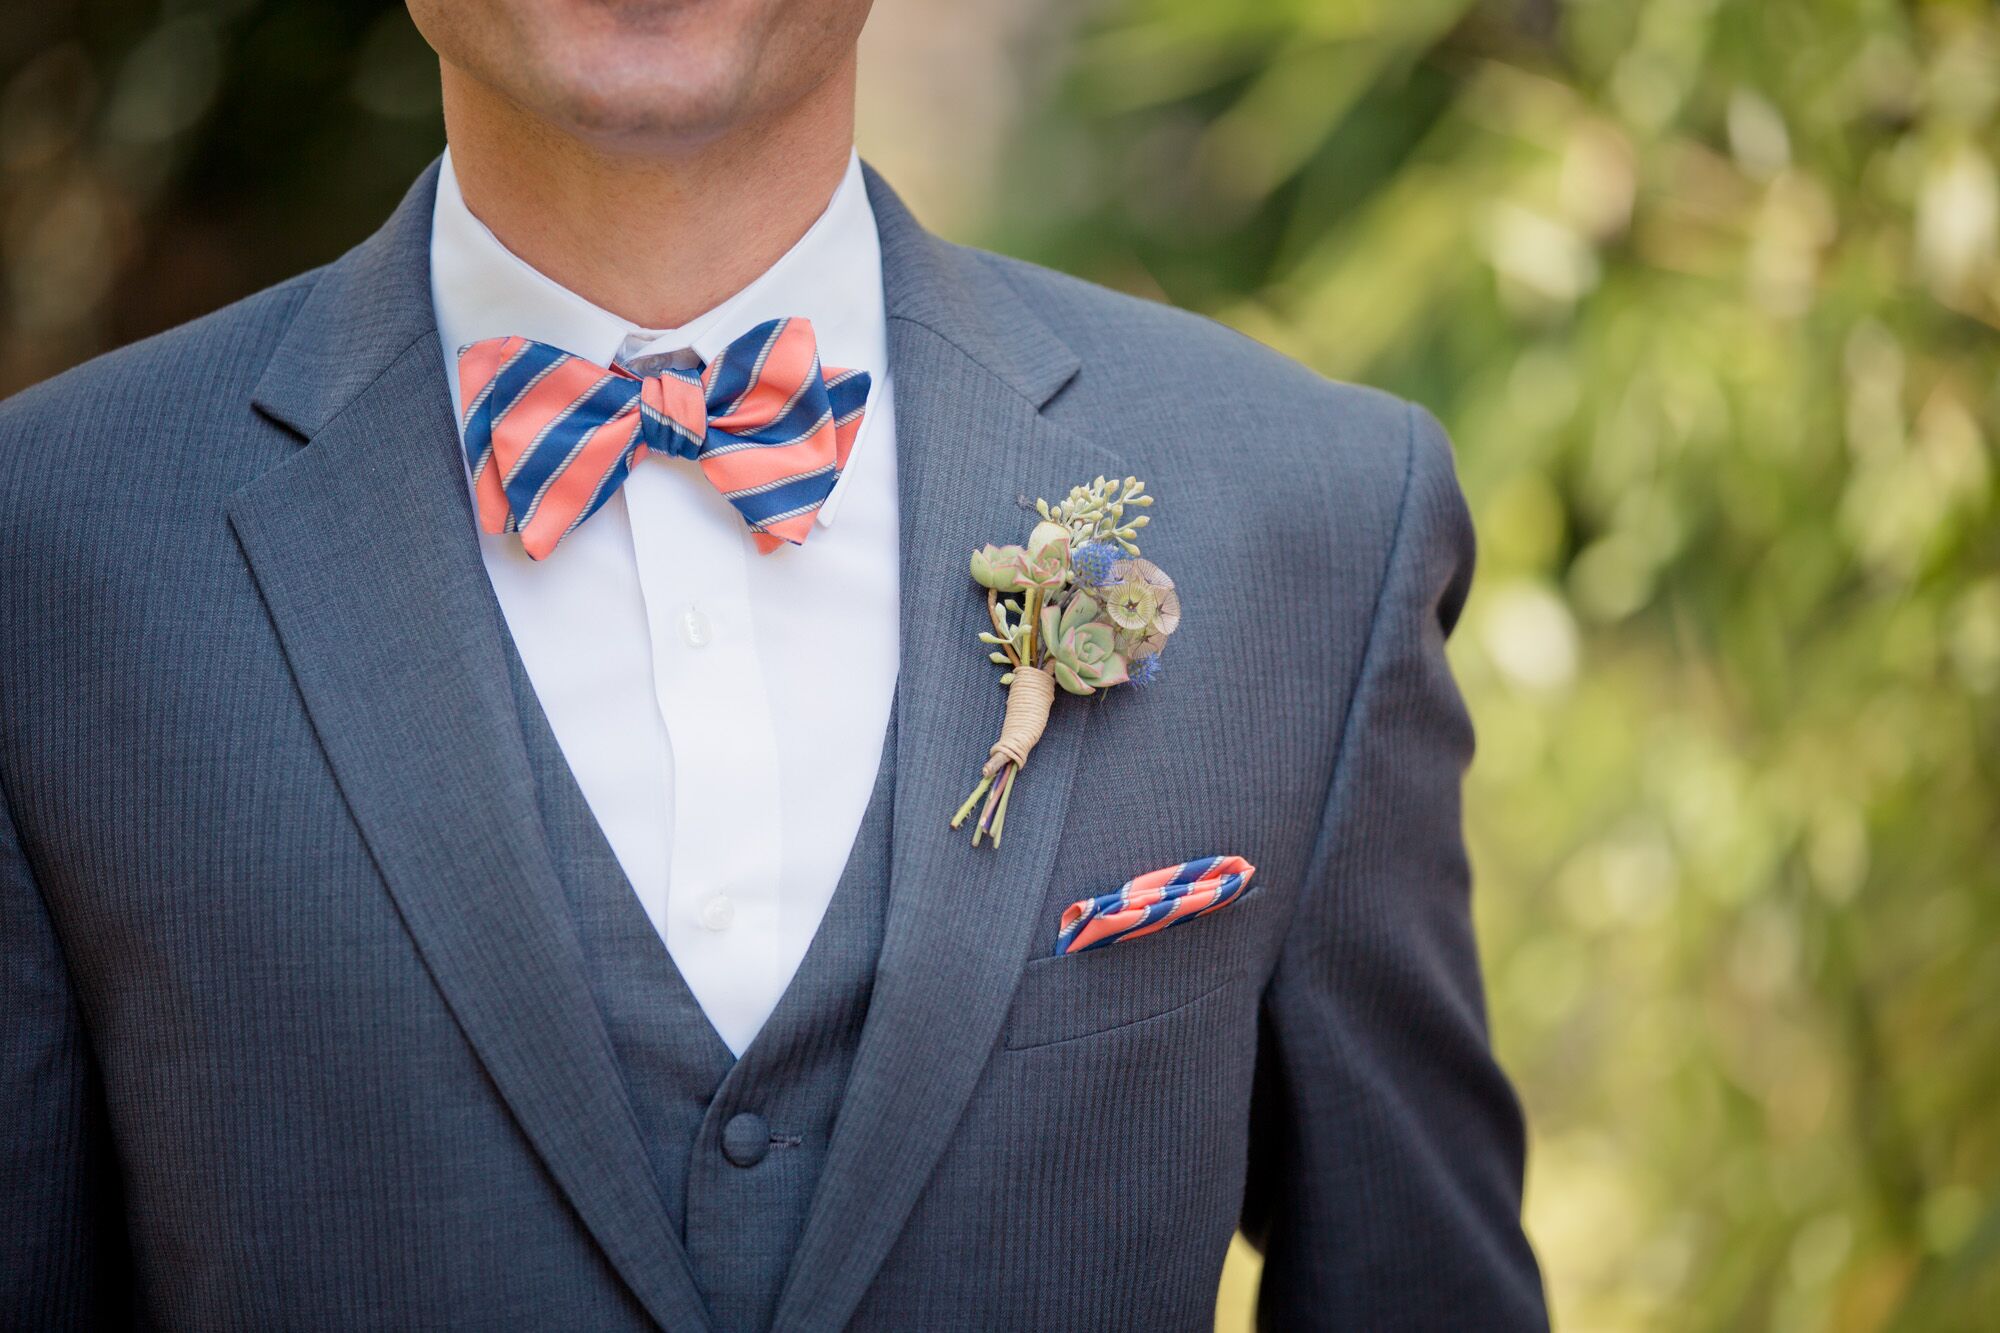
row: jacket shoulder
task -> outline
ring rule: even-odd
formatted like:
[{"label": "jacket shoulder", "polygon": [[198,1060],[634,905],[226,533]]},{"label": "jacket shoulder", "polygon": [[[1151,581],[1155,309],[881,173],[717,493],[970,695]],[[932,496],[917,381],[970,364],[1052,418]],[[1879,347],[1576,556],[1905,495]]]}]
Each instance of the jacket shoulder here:
[{"label": "jacket shoulder", "polygon": [[101,354],[0,401],[0,438],[14,445],[23,432],[44,430],[95,406],[135,404],[148,396],[171,398],[179,411],[202,410],[240,385],[245,396],[297,310],[324,270],[316,268],[180,325]]},{"label": "jacket shoulder", "polygon": [[259,423],[250,401],[253,388],[297,310],[323,270],[314,269],[189,322],[96,357],[0,401],[0,510],[25,520],[79,498],[79,488],[103,492],[173,476],[181,487],[196,485],[213,470],[227,466],[219,439],[255,430]]},{"label": "jacket shoulder", "polygon": [[1289,506],[1316,494],[1318,515],[1387,534],[1412,487],[1440,487],[1457,494],[1450,442],[1425,408],[1379,389],[1331,380],[1256,340],[1207,317],[1116,291],[1021,260],[973,251],[1076,354],[1080,369],[1047,410],[1130,460],[1132,467],[1266,496],[1285,496]]}]

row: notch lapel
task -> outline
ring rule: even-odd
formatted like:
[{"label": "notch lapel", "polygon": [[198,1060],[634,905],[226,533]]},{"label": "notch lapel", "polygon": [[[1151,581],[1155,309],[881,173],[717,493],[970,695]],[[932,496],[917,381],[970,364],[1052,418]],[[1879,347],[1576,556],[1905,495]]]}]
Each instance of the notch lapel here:
[{"label": "notch lapel", "polygon": [[667,1328],[707,1328],[707,1313],[656,1190],[544,838],[503,650],[504,623],[481,562],[430,304],[428,250],[435,167],[418,182],[383,230],[320,277],[258,386],[258,407],[308,438],[304,446],[233,496],[228,511],[337,782],[425,963],[477,1055],[549,1171],[615,1268],[654,1319]]},{"label": "notch lapel", "polygon": [[977,257],[928,237],[872,172],[868,181],[883,245],[900,486],[902,633],[889,915],[868,1016],[810,1215],[774,1320],[779,1330],[833,1329],[846,1324],[906,1222],[992,1055],[1035,931],[1055,928],[1038,917],[1093,700],[1062,699],[1021,775],[1000,847],[971,847],[969,830],[947,827],[998,734],[1005,698],[977,633],[988,626],[983,591],[971,582],[966,560],[980,543],[1021,540],[1034,519],[1034,498],[1058,499],[1076,484],[1121,471],[1118,458],[1045,418],[1039,409],[1076,370],[1076,361]]}]

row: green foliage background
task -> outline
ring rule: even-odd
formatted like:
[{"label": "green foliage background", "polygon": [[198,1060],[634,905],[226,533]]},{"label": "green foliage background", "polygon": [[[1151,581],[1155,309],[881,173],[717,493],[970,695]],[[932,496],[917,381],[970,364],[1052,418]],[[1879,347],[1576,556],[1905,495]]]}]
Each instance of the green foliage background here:
[{"label": "green foliage background", "polygon": [[[1454,655],[1482,735],[1468,805],[1496,1041],[1532,1117],[1529,1218],[1565,1328],[1939,1330],[1993,1327],[2000,1299],[2000,529],[1994,441],[2000,430],[2000,191],[1995,164],[2000,18],[1972,0],[1109,0],[1048,25],[1057,75],[1028,109],[978,241],[1213,314],[1334,376],[1378,384],[1425,402],[1451,426],[1483,542],[1481,574]],[[12,13],[0,30],[0,239],[6,288],[0,390],[329,258],[368,231],[439,144],[433,65],[395,5],[279,0],[121,4],[87,0]],[[1221,1324],[1244,1324],[1255,1260],[1239,1252],[1224,1283]]]},{"label": "green foliage background", "polygon": [[1995,107],[2000,95],[2000,23],[1984,4],[1681,0],[1473,5],[1460,0],[1219,5],[1207,0],[1124,0],[1089,26],[1051,110],[1024,140],[1004,247],[1212,313],[1336,377],[1376,383],[1426,402],[1451,426],[1484,546],[1481,574],[1454,657],[1482,735],[1468,799],[1494,1028],[1534,1126],[1529,1213],[1563,1324],[1575,1328],[1967,1329],[2000,1326],[2000,543],[1992,442],[2000,422]]}]

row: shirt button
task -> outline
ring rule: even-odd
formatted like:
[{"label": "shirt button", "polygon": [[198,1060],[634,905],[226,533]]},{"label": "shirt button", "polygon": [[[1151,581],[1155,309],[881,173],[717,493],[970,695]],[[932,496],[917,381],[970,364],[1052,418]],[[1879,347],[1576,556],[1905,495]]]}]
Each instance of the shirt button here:
[{"label": "shirt button", "polygon": [[694,648],[703,648],[713,639],[713,630],[709,620],[699,607],[689,605],[680,618],[679,625],[681,634],[687,645]]},{"label": "shirt button", "polygon": [[768,1122],[758,1114],[744,1112],[733,1116],[724,1126],[721,1143],[722,1151],[726,1159],[736,1166],[746,1168],[756,1165],[768,1155],[771,1136]]},{"label": "shirt button", "polygon": [[716,895],[703,904],[699,914],[702,924],[710,930],[719,932],[728,929],[733,922],[734,916],[734,901],[725,895]]}]

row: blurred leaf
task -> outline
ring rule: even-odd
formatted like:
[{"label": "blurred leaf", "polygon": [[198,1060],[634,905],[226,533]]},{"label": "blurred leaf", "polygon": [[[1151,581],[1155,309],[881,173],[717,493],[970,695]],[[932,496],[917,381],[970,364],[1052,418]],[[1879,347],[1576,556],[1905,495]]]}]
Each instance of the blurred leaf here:
[{"label": "blurred leaf", "polygon": [[[1993,1202],[2000,1194],[2000,651],[2000,194],[1994,164],[2000,17],[1981,4],[1712,0],[1197,5],[1188,0],[1113,0],[1078,41],[1072,75],[1024,130],[996,239],[1092,277],[1206,310],[1335,377],[1373,382],[1424,401],[1451,426],[1483,541],[1482,570],[1453,653],[1483,739],[1467,795],[1496,1038],[1531,1110],[1530,1210],[1561,1324],[1578,1329],[1967,1329],[2000,1308]],[[1225,1285],[1221,1325],[1243,1327],[1245,1266]]]}]

